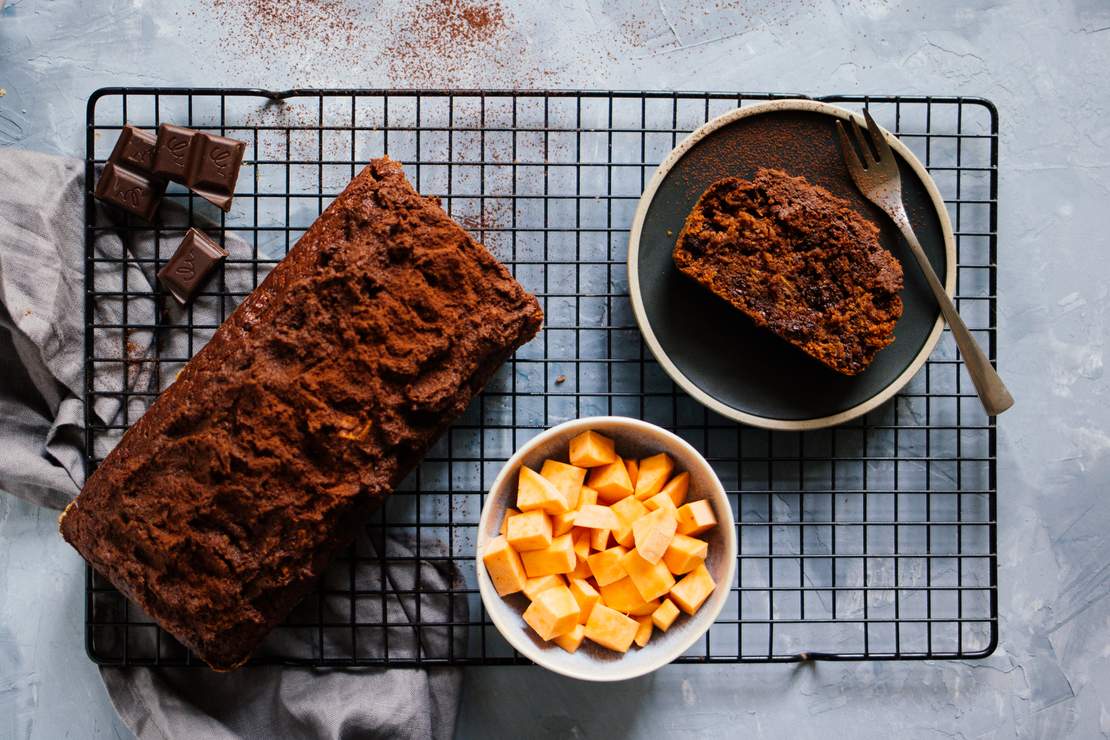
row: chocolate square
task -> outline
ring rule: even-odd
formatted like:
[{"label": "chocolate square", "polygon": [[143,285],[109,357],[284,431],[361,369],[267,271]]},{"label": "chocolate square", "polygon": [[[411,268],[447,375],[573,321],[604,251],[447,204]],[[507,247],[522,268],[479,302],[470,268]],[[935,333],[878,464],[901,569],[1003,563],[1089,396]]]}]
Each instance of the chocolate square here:
[{"label": "chocolate square", "polygon": [[201,134],[195,130],[169,124],[161,124],[158,130],[154,160],[154,172],[169,179],[182,184],[186,183],[193,140]]},{"label": "chocolate square", "polygon": [[174,254],[157,274],[159,281],[181,305],[187,305],[193,298],[201,285],[220,262],[228,256],[228,252],[206,235],[194,228],[190,228]]},{"label": "chocolate square", "polygon": [[156,136],[152,133],[128,124],[122,129],[118,140],[109,158],[111,162],[128,165],[132,169],[148,175],[153,174],[153,169],[156,140]]},{"label": "chocolate square", "polygon": [[109,162],[105,166],[97,183],[94,193],[98,199],[117,206],[142,218],[148,222],[152,221],[165,189],[165,183],[160,180]]}]

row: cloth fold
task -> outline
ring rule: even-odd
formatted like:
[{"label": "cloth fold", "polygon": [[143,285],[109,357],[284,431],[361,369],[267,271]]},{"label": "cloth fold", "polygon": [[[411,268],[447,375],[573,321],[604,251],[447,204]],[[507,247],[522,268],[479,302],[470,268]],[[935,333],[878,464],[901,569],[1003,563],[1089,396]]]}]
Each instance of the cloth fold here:
[{"label": "cloth fold", "polygon": [[[84,340],[84,166],[81,161],[0,148],[0,451],[0,489],[50,509],[63,509],[83,485],[85,405]],[[101,672],[116,710],[139,738],[312,738],[385,737],[446,738],[452,736],[463,674],[454,668],[322,670],[258,665],[227,674],[188,668],[103,668]],[[150,361],[154,355],[185,358],[204,333],[171,329],[184,324],[187,313],[198,323],[219,324],[254,283],[250,265],[226,264],[221,294],[199,298],[188,312],[169,301],[157,306],[153,291],[156,256],[166,259],[189,225],[188,214],[167,202],[162,206],[163,229],[133,232],[125,245],[117,229],[97,228],[93,242],[94,271],[89,279],[98,291],[122,296],[93,303],[95,370],[92,374],[95,455],[102,456],[118,441],[119,432],[99,428],[138,418],[154,395],[173,381],[175,368]],[[465,649],[465,631],[420,627],[403,595],[358,604],[359,644],[372,653],[377,642],[388,639],[392,655],[434,657]],[[420,561],[414,543],[398,541],[383,530],[380,541],[355,543],[363,558],[389,553],[384,568],[371,568],[399,591],[443,592],[458,575],[436,562]],[[464,599],[422,599],[422,622],[466,622]],[[296,630],[277,629],[262,649],[287,655],[320,646]],[[228,233],[223,242],[233,255],[251,254],[248,244]],[[171,326],[160,337],[142,327]],[[98,211],[97,226],[110,226],[108,215]],[[329,646],[351,652],[351,644]],[[335,605],[317,605],[322,613]]]}]

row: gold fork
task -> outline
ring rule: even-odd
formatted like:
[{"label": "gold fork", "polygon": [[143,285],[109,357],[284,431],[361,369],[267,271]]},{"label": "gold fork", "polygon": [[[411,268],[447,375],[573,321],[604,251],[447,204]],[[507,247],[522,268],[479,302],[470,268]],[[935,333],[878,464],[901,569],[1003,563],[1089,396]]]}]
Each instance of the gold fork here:
[{"label": "gold fork", "polygon": [[932,267],[911,226],[902,201],[899,168],[883,132],[865,109],[864,114],[870,136],[865,133],[854,116],[850,117],[852,131],[862,155],[862,160],[853,147],[842,121],[836,121],[842,154],[853,180],[862,194],[890,216],[906,240],[931,289],[952,332],[979,397],[988,415],[993,416],[1000,414],[1012,406],[1014,399],[963,321]]}]

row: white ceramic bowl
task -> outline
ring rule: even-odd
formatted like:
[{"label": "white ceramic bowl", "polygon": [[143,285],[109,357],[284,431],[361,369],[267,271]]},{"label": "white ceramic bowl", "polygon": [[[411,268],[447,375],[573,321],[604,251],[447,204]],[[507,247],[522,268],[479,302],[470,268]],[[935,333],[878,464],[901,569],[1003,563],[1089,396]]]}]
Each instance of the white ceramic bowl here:
[{"label": "white ceramic bowl", "polygon": [[[650,423],[626,417],[591,417],[563,423],[543,432],[522,446],[510,459],[495,480],[484,505],[479,527],[476,565],[482,602],[494,625],[515,649],[537,664],[563,675],[589,681],[616,681],[634,678],[666,665],[689,649],[709,628],[724,606],[735,577],[737,549],[734,519],[724,488],[709,463],[688,443],[672,433]],[[521,618],[529,602],[522,593],[499,597],[480,558],[486,543],[498,535],[505,509],[515,502],[517,477],[522,464],[537,470],[548,457],[567,462],[569,440],[585,430],[594,430],[615,440],[619,455],[640,458],[666,451],[675,461],[675,473],[687,471],[691,477],[688,500],[709,499],[720,524],[704,534],[710,546],[706,564],[718,587],[693,617],[682,613],[666,633],[655,630],[646,648],[633,647],[623,656],[585,640],[579,650],[571,655],[553,643],[543,643]]]}]

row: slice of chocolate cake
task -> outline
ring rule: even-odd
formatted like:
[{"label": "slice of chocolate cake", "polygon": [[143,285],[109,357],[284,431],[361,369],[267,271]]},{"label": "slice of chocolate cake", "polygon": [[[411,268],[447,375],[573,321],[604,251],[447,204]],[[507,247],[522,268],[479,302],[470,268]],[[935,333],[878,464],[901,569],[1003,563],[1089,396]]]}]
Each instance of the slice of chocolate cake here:
[{"label": "slice of chocolate cake", "polygon": [[792,177],[779,170],[760,169],[752,181],[729,177],[716,181],[702,194],[680,233],[672,256],[678,269],[768,329],[836,371],[850,376],[864,371],[879,351],[893,341],[894,326],[904,310],[898,294],[904,284],[901,264],[878,242],[879,229],[842,199],[800,177]]}]

